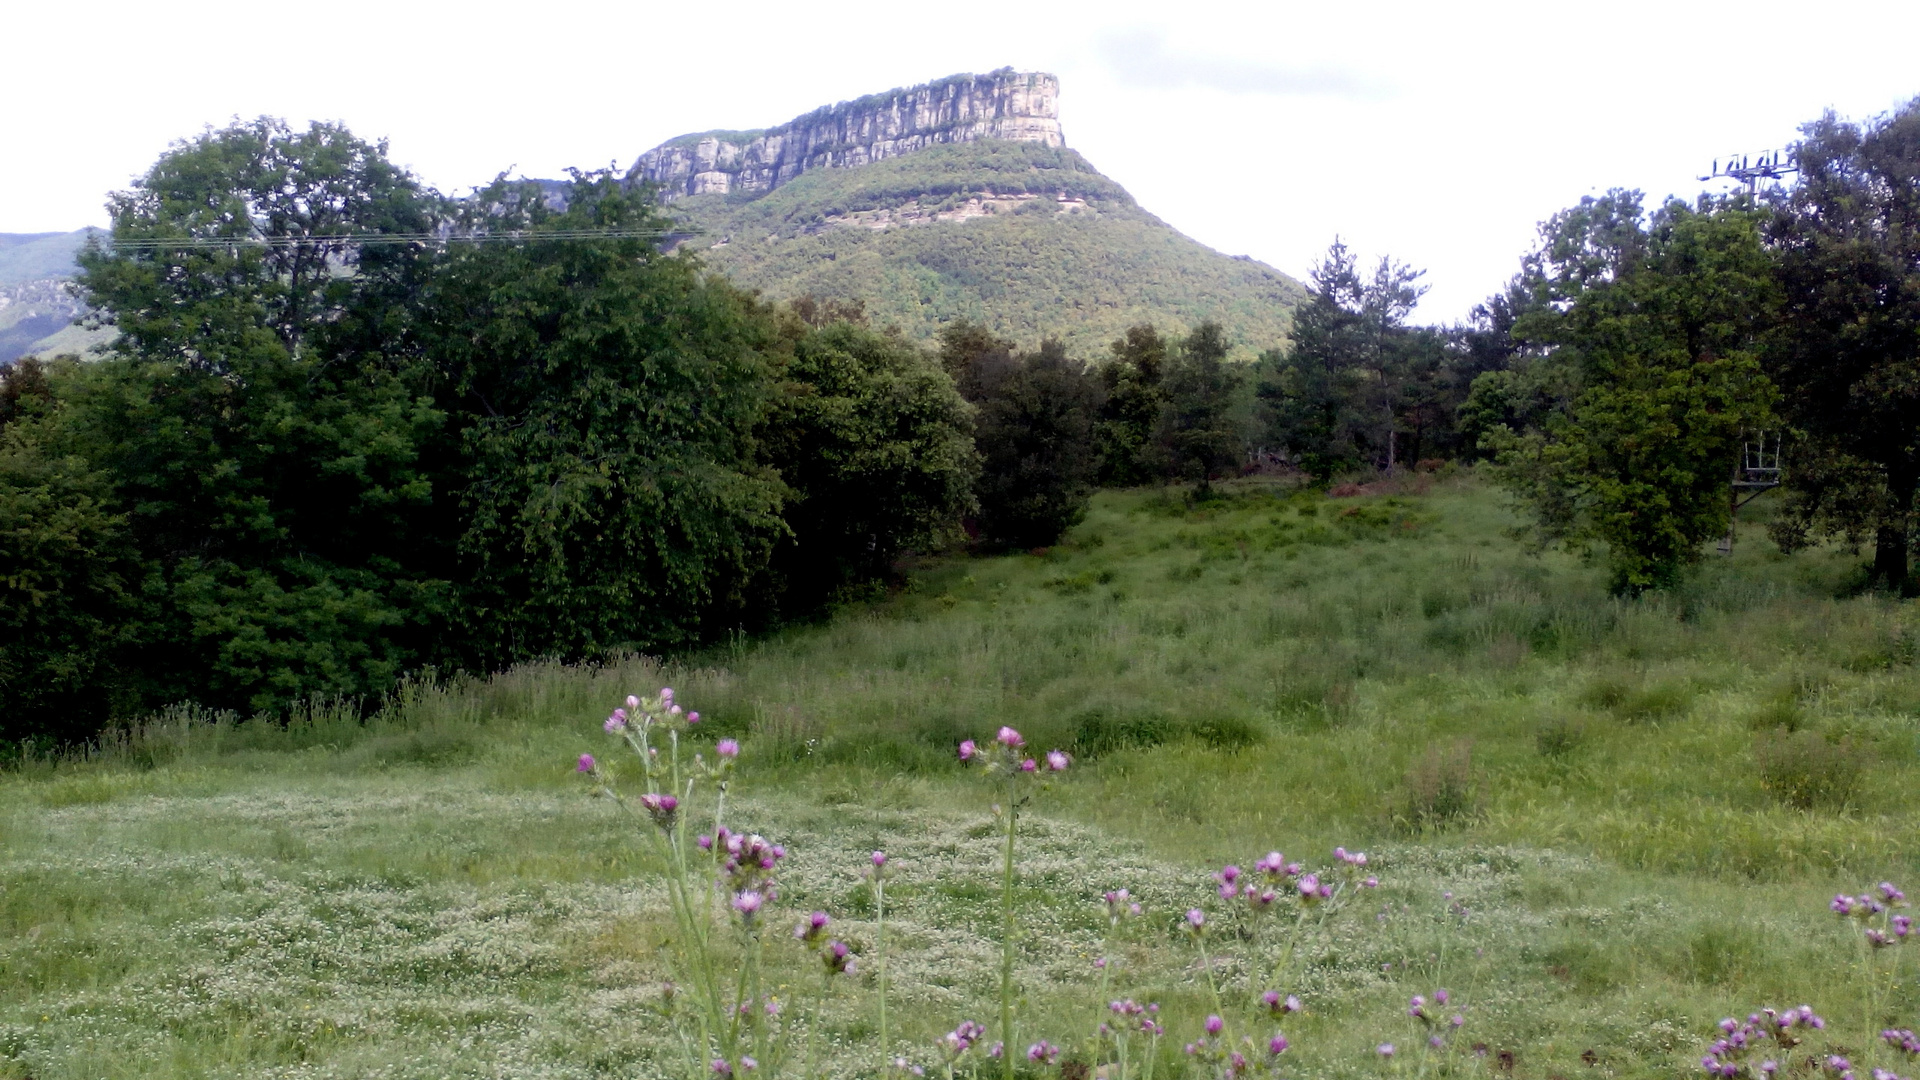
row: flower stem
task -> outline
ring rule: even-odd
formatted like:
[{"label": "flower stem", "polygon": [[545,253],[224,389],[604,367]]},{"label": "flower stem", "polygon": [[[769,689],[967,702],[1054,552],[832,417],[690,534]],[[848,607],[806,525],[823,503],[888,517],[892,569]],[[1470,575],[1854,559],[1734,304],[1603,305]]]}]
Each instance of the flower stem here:
[{"label": "flower stem", "polygon": [[886,1073],[890,1046],[887,1013],[887,983],[884,881],[881,867],[875,867],[873,882],[876,907],[876,941],[879,1006],[879,1032],[881,1071],[882,1077]]},{"label": "flower stem", "polygon": [[1007,825],[1003,869],[1002,921],[1003,941],[1000,987],[1000,1023],[1002,1047],[1002,1072],[1004,1080],[1013,1080],[1016,1049],[1013,1034],[1012,1003],[1012,980],[1014,949],[1014,867],[1017,806],[1013,785],[1009,783],[1006,810]]}]

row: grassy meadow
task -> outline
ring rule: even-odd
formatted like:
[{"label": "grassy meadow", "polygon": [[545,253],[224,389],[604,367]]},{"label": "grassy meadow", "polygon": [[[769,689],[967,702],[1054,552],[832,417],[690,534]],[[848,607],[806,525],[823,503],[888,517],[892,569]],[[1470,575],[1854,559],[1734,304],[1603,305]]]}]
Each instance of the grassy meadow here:
[{"label": "grassy meadow", "polygon": [[[796,1008],[821,985],[812,962],[784,933],[797,914],[824,907],[857,952],[871,953],[873,898],[858,873],[874,847],[892,856],[887,929],[896,1052],[932,1069],[934,1039],[963,1019],[996,1020],[999,886],[989,787],[954,763],[953,745],[1006,724],[1076,755],[1075,766],[1033,800],[1020,839],[1019,1037],[1079,1048],[1098,1021],[1104,890],[1127,887],[1146,907],[1110,944],[1109,993],[1163,1005],[1162,1076],[1177,1076],[1210,1003],[1205,971],[1178,926],[1188,907],[1219,908],[1211,873],[1275,850],[1322,868],[1335,844],[1368,851],[1380,882],[1310,942],[1288,986],[1307,1007],[1287,1020],[1287,1075],[1322,1076],[1654,1077],[1693,1071],[1721,1016],[1810,1002],[1842,1046],[1920,1018],[1920,996],[1905,977],[1869,1014],[1856,936],[1826,909],[1831,896],[1885,879],[1920,886],[1920,604],[1850,594],[1860,557],[1835,549],[1780,556],[1750,521],[1733,558],[1713,557],[1674,595],[1609,599],[1599,571],[1560,553],[1528,554],[1498,497],[1469,476],[1411,479],[1341,499],[1248,481],[1199,506],[1167,492],[1106,493],[1058,548],[1003,557],[927,559],[903,591],[820,623],[669,663],[525,667],[491,679],[411,683],[369,723],[322,702],[287,726],[171,713],[86,759],[24,764],[0,779],[0,1077],[660,1077],[676,1066],[664,994],[673,926],[641,827],[572,772],[582,751],[621,764],[599,722],[621,697],[667,683],[706,717],[701,736],[744,743],[730,821],[787,845],[768,959]],[[872,963],[823,1002],[827,1074],[878,1076]],[[1446,986],[1466,1023],[1445,1055],[1383,1062],[1374,1045],[1412,1040],[1406,998]],[[1243,999],[1267,937],[1220,915],[1214,977]]]}]

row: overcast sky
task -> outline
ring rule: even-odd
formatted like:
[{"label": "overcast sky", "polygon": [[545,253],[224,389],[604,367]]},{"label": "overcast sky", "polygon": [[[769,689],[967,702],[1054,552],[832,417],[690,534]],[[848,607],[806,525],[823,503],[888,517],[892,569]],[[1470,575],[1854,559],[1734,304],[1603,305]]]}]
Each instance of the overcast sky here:
[{"label": "overcast sky", "polygon": [[1620,186],[1692,196],[1713,157],[1780,146],[1825,109],[1864,118],[1920,94],[1920,2],[1738,3],[1228,3],[878,4],[710,2],[422,3],[394,0],[293,4],[191,0],[113,4],[72,0],[16,5],[7,16],[9,102],[0,111],[0,232],[56,231],[104,222],[103,196],[143,171],[169,142],[237,115],[340,120],[364,137],[389,139],[393,156],[442,190],[462,190],[503,170],[550,177],[566,166],[628,165],[642,151],[683,131],[770,126],[819,105],[950,74],[1009,66],[1059,74],[1066,141],[1170,224],[1225,253],[1250,255],[1303,278],[1336,233],[1368,259],[1386,253],[1429,270],[1425,319],[1457,319],[1510,276],[1540,219],[1586,194]]}]

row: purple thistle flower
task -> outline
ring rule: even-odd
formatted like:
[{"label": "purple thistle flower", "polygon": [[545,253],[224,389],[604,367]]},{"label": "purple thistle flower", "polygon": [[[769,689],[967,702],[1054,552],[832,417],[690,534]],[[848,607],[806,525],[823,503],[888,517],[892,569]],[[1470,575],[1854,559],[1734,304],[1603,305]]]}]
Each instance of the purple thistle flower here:
[{"label": "purple thistle flower", "polygon": [[1294,995],[1288,995],[1283,1004],[1284,1012],[1293,1013],[1301,1011],[1303,1007],[1298,997]]},{"label": "purple thistle flower", "polygon": [[1439,1034],[1431,1035],[1428,1041],[1429,1048],[1438,1049],[1444,1045],[1444,1040]]},{"label": "purple thistle flower", "polygon": [[658,696],[664,701],[672,701],[675,695],[672,687],[663,687]]},{"label": "purple thistle flower", "polygon": [[743,1055],[741,1059],[741,1067],[743,1071],[751,1071],[757,1068],[757,1060],[750,1056]]},{"label": "purple thistle flower", "polygon": [[1836,894],[1830,905],[1830,909],[1836,913],[1844,916],[1852,913],[1854,898],[1845,894]]},{"label": "purple thistle flower", "polygon": [[1037,771],[1037,762],[1031,758],[1026,758],[1020,764],[1020,771],[1027,773],[1032,773]]},{"label": "purple thistle flower", "polygon": [[1057,772],[1064,771],[1068,768],[1071,758],[1064,752],[1055,748],[1046,755],[1046,760],[1049,771]]},{"label": "purple thistle flower", "polygon": [[875,850],[871,855],[871,862],[874,868],[879,869],[884,868],[887,862],[887,857],[883,851]]},{"label": "purple thistle flower", "polygon": [[1283,1034],[1276,1034],[1268,1042],[1268,1052],[1272,1055],[1277,1055],[1287,1050],[1290,1044]]},{"label": "purple thistle flower", "polygon": [[1222,1018],[1217,1015],[1210,1014],[1205,1021],[1205,1029],[1209,1035],[1218,1035],[1222,1030],[1224,1025]]},{"label": "purple thistle flower", "polygon": [[1204,912],[1198,908],[1191,908],[1186,914],[1186,920],[1191,928],[1198,929],[1204,926],[1206,920]]},{"label": "purple thistle flower", "polygon": [[977,753],[977,745],[972,739],[961,741],[958,748],[959,759],[963,762],[970,762]]},{"label": "purple thistle flower", "polygon": [[628,695],[625,700],[625,708],[630,711],[639,709],[641,703],[639,698],[635,695]]},{"label": "purple thistle flower", "polygon": [[1377,888],[1379,883],[1377,877],[1370,876],[1361,882],[1362,886],[1370,889]]},{"label": "purple thistle flower", "polygon": [[1902,938],[1906,937],[1912,932],[1913,920],[1907,915],[1893,915],[1890,920],[1895,936]]},{"label": "purple thistle flower", "polygon": [[715,1075],[724,1077],[732,1075],[733,1070],[732,1067],[726,1060],[717,1058],[713,1060],[711,1068]]},{"label": "purple thistle flower", "polygon": [[1275,851],[1269,853],[1255,863],[1255,871],[1272,876],[1278,876],[1284,872],[1284,858],[1281,853]]},{"label": "purple thistle flower", "polygon": [[721,740],[716,744],[715,751],[720,758],[728,760],[736,758],[740,751],[739,743],[735,739],[728,738]]},{"label": "purple thistle flower", "polygon": [[1028,1059],[1046,1065],[1051,1065],[1060,1052],[1059,1048],[1044,1040],[1043,1040],[1030,1046],[1027,1055]]},{"label": "purple thistle flower", "polygon": [[1262,995],[1262,1001],[1267,1007],[1269,1011],[1277,1014],[1280,1007],[1281,997],[1277,991],[1273,990],[1269,990]]},{"label": "purple thistle flower", "polygon": [[1433,1000],[1438,1004],[1445,1005],[1449,1003],[1450,997],[1449,991],[1444,988],[1436,990]]},{"label": "purple thistle flower", "polygon": [[589,773],[593,772],[596,766],[595,760],[591,754],[581,754],[577,763],[577,772],[584,773]]},{"label": "purple thistle flower", "polygon": [[732,902],[733,908],[744,916],[751,917],[760,909],[764,902],[764,894],[754,890],[746,890],[735,895]]},{"label": "purple thistle flower", "polygon": [[1884,900],[1890,903],[1897,903],[1905,900],[1905,894],[1891,883],[1883,881],[1878,886]]},{"label": "purple thistle flower", "polygon": [[624,729],[628,721],[628,714],[624,709],[616,708],[610,715],[602,727],[610,734]]},{"label": "purple thistle flower", "polygon": [[1393,1044],[1389,1043],[1381,1043],[1376,1048],[1376,1053],[1385,1058],[1391,1058],[1395,1052],[1395,1048]]},{"label": "purple thistle flower", "polygon": [[1465,1019],[1463,1015],[1456,1013],[1451,1018],[1449,1022],[1451,1027],[1458,1028],[1464,1025]]},{"label": "purple thistle flower", "polygon": [[1310,873],[1299,879],[1298,888],[1302,896],[1309,898],[1314,897],[1318,892],[1320,883],[1317,875]]},{"label": "purple thistle flower", "polygon": [[691,726],[699,723],[701,719],[700,715],[697,711],[693,711],[686,714],[687,723]]},{"label": "purple thistle flower", "polygon": [[1023,748],[1025,744],[1024,739],[1017,730],[1009,726],[1002,726],[997,733],[996,741],[1010,749],[1018,749]]}]

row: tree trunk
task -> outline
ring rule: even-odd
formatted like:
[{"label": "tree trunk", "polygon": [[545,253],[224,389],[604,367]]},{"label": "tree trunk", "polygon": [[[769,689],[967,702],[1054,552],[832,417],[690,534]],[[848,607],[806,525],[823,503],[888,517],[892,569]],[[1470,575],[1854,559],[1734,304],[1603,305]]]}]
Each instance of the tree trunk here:
[{"label": "tree trunk", "polygon": [[1913,595],[1916,591],[1916,584],[1911,574],[1910,557],[1916,490],[1920,488],[1920,470],[1910,465],[1890,473],[1888,486],[1892,504],[1889,520],[1877,529],[1873,578],[1901,595]]}]

